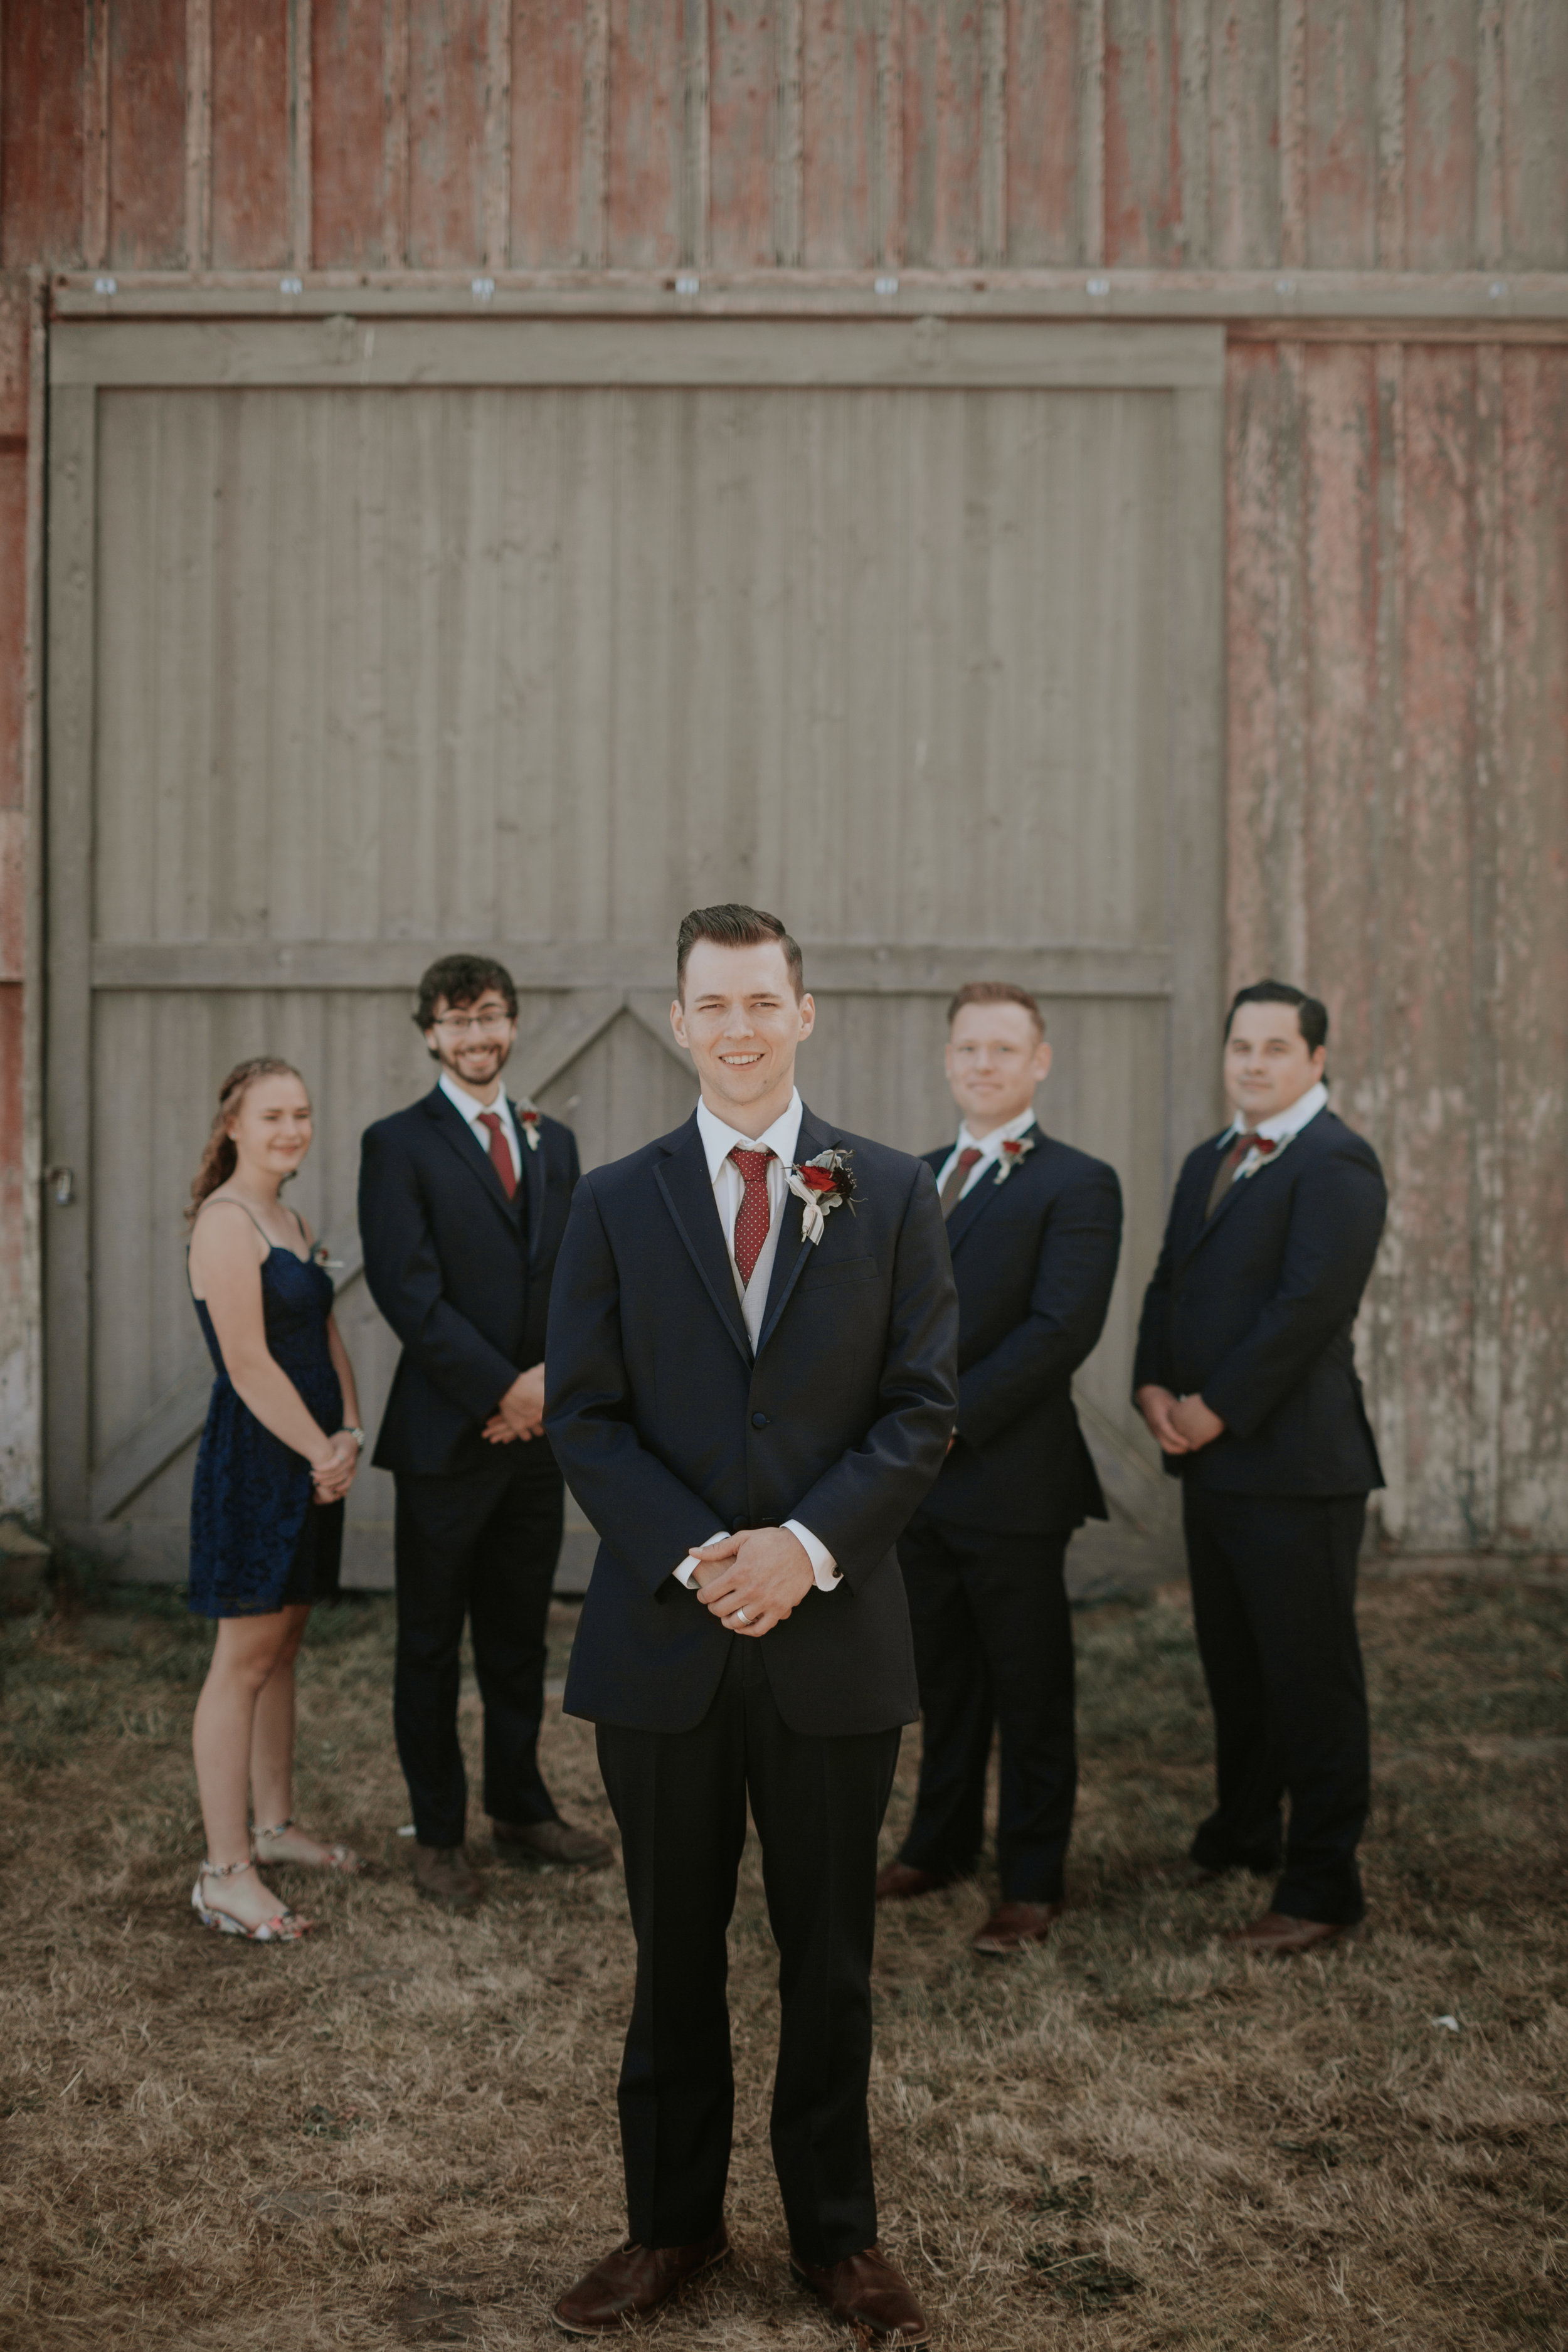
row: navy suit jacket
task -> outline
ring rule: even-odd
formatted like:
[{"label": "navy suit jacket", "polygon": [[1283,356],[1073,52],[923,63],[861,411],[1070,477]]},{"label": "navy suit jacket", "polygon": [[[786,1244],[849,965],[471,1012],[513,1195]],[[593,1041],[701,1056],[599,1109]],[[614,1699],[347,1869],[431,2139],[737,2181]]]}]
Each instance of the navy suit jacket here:
[{"label": "navy suit jacket", "polygon": [[567,1712],[618,1726],[676,1732],[699,1723],[715,1694],[732,1635],[673,1574],[690,1549],[719,1532],[801,1520],[830,1550],[845,1580],[831,1594],[814,1590],[760,1642],[766,1675],[784,1722],[804,1734],[879,1731],[915,1718],[919,1704],[907,1602],[893,1545],[939,1470],[953,1420],[958,1309],[940,1209],[930,1171],[921,1160],[817,1121],[807,1109],[796,1148],[803,1161],[831,1145],[853,1152],[854,1203],[829,1212],[819,1244],[803,1240],[801,1202],[787,1198],[756,1356],[752,1356],[696,1116],[673,1133],[586,1177],[577,1189],[557,1267],[548,1345],[546,1428],[572,1491],[601,1539],[572,1655],[564,1703]]},{"label": "navy suit jacket", "polygon": [[[1071,1378],[1097,1343],[1107,1316],[1119,1258],[1123,1208],[1117,1177],[1110,1166],[1047,1136],[1037,1123],[1026,1131],[1034,1147],[1000,1181],[988,1171],[952,1211],[946,1227],[961,1307],[957,1440],[925,1505],[928,1516],[974,1528],[1023,1532],[1068,1531],[1087,1518],[1108,1517],[1097,1473],[1079,1425],[1071,1394]],[[938,1174],[952,1149],[946,1145],[926,1158]]]},{"label": "navy suit jacket", "polygon": [[410,1475],[454,1475],[479,1467],[494,1456],[479,1432],[519,1372],[542,1360],[552,1272],[580,1166],[573,1131],[552,1118],[540,1118],[538,1150],[529,1148],[519,1105],[510,1104],[521,1148],[521,1181],[510,1202],[493,1164],[467,1121],[437,1085],[423,1100],[370,1127],[363,1137],[358,1213],[366,1278],[376,1305],[403,1344],[373,1460],[377,1466]]},{"label": "navy suit jacket", "polygon": [[1353,1360],[1352,1326],[1373,1263],[1386,1213],[1386,1192],[1378,1159],[1369,1144],[1325,1108],[1250,1177],[1234,1181],[1209,1219],[1204,1213],[1226,1136],[1213,1139],[1189,1155],[1176,1185],[1162,1253],[1145,1297],[1135,1361],[1133,1390],[1153,1382],[1178,1393],[1197,1393],[1226,1424],[1225,1434],[1191,1455],[1166,1458],[1166,1469],[1216,1492],[1290,1495],[1364,1494],[1384,1483]]}]

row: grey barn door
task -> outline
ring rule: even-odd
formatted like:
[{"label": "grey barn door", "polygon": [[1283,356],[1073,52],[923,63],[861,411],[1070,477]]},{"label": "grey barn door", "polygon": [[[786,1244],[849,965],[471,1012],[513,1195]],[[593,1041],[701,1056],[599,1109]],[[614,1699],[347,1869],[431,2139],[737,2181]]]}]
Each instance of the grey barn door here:
[{"label": "grey barn door", "polygon": [[[1217,331],[892,324],[440,322],[66,325],[51,344],[49,1160],[73,1180],[47,1222],[49,1507],[141,1573],[182,1573],[189,1476],[209,1376],[184,1286],[181,1212],[223,1071],[258,1049],[295,1059],[316,1096],[319,1139],[296,1193],[342,1263],[342,1321],[374,1416],[395,1352],[358,1275],[353,1200],[359,1130],[430,1083],[409,1010],[419,969],[451,946],[493,946],[515,971],[524,1000],[513,1083],[576,1126],[590,1167],[684,1117],[694,1086],[667,1032],[673,928],[688,905],[734,896],[776,908],[803,939],[821,1014],[802,1087],[826,1116],[910,1149],[952,1133],[940,1063],[945,995],[966,977],[1013,976],[1041,991],[1057,1049],[1046,1123],[1119,1167],[1129,1199],[1128,1244],[1109,1331],[1080,1382],[1098,1453],[1129,1510],[1155,1508],[1152,1456],[1125,1400],[1132,1328],[1174,1159],[1206,1117],[1220,971],[1221,341]],[[373,1474],[353,1498],[351,1573],[378,1580],[389,1559],[390,1481]]]}]

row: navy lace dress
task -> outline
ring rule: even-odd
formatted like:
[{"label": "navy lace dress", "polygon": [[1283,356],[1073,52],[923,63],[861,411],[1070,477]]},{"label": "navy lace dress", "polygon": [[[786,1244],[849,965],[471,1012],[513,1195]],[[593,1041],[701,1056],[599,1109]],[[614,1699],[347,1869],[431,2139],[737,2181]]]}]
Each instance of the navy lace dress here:
[{"label": "navy lace dress", "polygon": [[[266,1429],[238,1397],[229,1379],[205,1303],[194,1301],[216,1374],[198,1453],[192,1499],[189,1607],[209,1619],[259,1613],[331,1598],[339,1588],[344,1506],[314,1502],[309,1462]],[[328,1349],[327,1327],[335,1286],[322,1266],[274,1244],[260,1267],[266,1338],[271,1355],[293,1383],[324,1431],[334,1433],[342,1424],[342,1391]]]}]

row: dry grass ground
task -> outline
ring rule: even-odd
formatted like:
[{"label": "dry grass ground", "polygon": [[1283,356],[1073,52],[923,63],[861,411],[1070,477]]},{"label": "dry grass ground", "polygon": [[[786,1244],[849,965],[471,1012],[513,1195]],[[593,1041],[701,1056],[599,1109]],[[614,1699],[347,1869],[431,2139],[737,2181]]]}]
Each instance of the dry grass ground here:
[{"label": "dry grass ground", "polygon": [[[1566,1589],[1445,1575],[1373,1585],[1363,1610],[1381,1766],[1366,1860],[1376,1935],[1324,1962],[1267,1965],[1229,1957],[1214,1935],[1256,1905],[1251,1886],[1177,1894],[1152,1875],[1180,1847],[1206,1789],[1206,1720],[1188,1616],[1177,1593],[1079,1615],[1085,1785],[1068,1917],[1047,1950],[1016,1965],[972,1960],[963,1942],[987,1890],[964,1887],[887,1919],[879,1936],[874,2118],[885,2233],[954,2352],[1273,2345],[1440,2352],[1568,2344],[1568,1951],[1563,1941]],[[395,1831],[405,1810],[388,1734],[389,1604],[321,1615],[303,1670],[300,1810],[384,1859],[380,1875],[315,1902],[328,1931],[301,1948],[273,1951],[202,1934],[184,1907],[201,1845],[185,1737],[206,1638],[170,1601],[120,1593],[66,1634],[33,1618],[6,1625],[0,2051],[0,2344],[26,2347],[552,2345],[551,2294],[621,2228],[613,2092],[633,1960],[617,1877],[500,1874],[481,1917],[456,1923],[415,1901]],[[773,1972],[752,1844],[733,1937],[739,2129],[730,2210],[737,2259],[658,2324],[658,2344],[804,2349],[847,2340],[790,2286],[765,2142]],[[607,1825],[588,1728],[551,1711],[546,1769],[571,1814]],[[917,1742],[910,1738],[889,1837],[907,1815]]]}]

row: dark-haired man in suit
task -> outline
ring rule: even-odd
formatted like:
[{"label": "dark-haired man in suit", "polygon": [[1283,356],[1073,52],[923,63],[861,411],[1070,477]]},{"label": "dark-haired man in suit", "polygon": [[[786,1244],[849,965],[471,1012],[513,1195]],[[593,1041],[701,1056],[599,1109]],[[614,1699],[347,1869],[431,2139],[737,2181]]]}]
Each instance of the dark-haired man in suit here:
[{"label": "dark-haired man in suit", "polygon": [[1196,1633],[1215,1719],[1217,1806],[1198,1829],[1190,1854],[1201,1880],[1239,1868],[1271,1876],[1280,1864],[1283,1797],[1290,1801],[1283,1864],[1268,1912],[1229,1939],[1257,1952],[1281,1955],[1328,1947],[1360,1922],[1365,1909],[1355,1854],[1369,1803],[1369,1726],[1354,1610],[1356,1571],[1368,1493],[1384,1481],[1353,1361],[1352,1328],[1384,1223],[1387,1194],[1375,1152],[1329,1108],[1323,1076],[1329,1017],[1321,1003],[1289,985],[1268,980],[1238,992],[1227,1019],[1222,1072],[1234,1121],[1188,1157],[1176,1186],[1162,1253],[1144,1302],[1134,1372],[1135,1399],[1173,1473],[1181,1479]]},{"label": "dark-haired man in suit", "polygon": [[359,1207],[366,1279],[378,1307],[404,1345],[373,1460],[395,1475],[396,1653],[394,1703],[395,1738],[415,1813],[415,1880],[423,1893],[460,1911],[481,1899],[482,1882],[463,1853],[467,1787],[457,1723],[463,1624],[468,1616],[484,1714],[484,1799],[499,1858],[529,1863],[605,1864],[612,1856],[605,1841],[561,1822],[538,1769],[549,1602],[563,1529],[563,1482],[542,1432],[544,1339],[552,1270],[579,1166],[572,1130],[505,1094],[500,1076],[516,1037],[517,992],[506,970],[486,958],[453,954],[423,975],[415,1018],[441,1075],[424,1099],[369,1128],[363,1139]]},{"label": "dark-haired man in suit", "polygon": [[596,1722],[599,1761],[621,1833],[638,1971],[618,2094],[630,2233],[554,2305],[568,2333],[617,2335],[729,2250],[723,2210],[733,2115],[725,1949],[750,1803],[762,1843],[769,1916],[780,1950],[781,2028],[771,2133],[795,2273],[838,2318],[900,2347],[930,2340],[911,2292],[879,2250],[867,2112],[876,1850],[903,1726],[918,1709],[907,1606],[893,1545],[940,1466],[952,1422],[957,1307],[934,1182],[921,1162],[815,1118],[795,1089],[795,1053],[815,1024],[797,947],[776,918],[733,904],[694,911],[679,930],[672,1024],[701,1082],[698,1111],[679,1129],[582,1181],[559,1257],[547,1355],[547,1427],[572,1489],[602,1538],[571,1661],[565,1708]]},{"label": "dark-haired man in suit", "polygon": [[1070,1381],[1102,1331],[1118,1265],[1121,1197],[1113,1170],[1044,1132],[1032,1108],[1052,1058],[1036,999],[1012,983],[985,982],[961,988],[950,1005],[946,1075],[963,1119],[956,1142],[926,1155],[938,1181],[960,1300],[959,1407],[954,1437],[941,1475],[899,1545],[914,1630],[924,1727],[917,1808],[898,1857],[879,1876],[880,1900],[916,1897],[971,1871],[980,1848],[992,1733],[1000,1725],[1000,1794],[996,1844],[1000,1901],[973,1940],[981,1954],[1005,1954],[1045,1940],[1062,1906],[1064,1865],[1076,1796],[1073,1643],[1063,1571],[1069,1534],[1088,1517],[1107,1517],[1098,1477],[1078,1424]]}]

